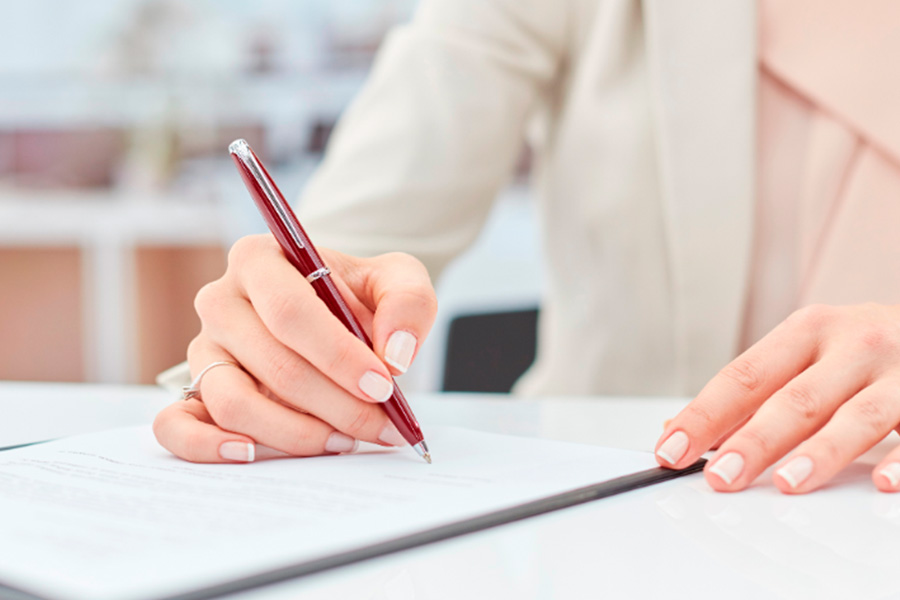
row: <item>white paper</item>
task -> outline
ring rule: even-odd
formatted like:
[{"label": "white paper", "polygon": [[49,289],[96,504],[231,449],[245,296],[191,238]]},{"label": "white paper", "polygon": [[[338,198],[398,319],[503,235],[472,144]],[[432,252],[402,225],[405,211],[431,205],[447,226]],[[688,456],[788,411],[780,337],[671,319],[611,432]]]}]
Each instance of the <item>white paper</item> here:
[{"label": "white paper", "polygon": [[409,449],[391,450],[374,449],[353,455],[277,460],[249,464],[197,465],[177,460],[157,445],[148,426],[113,430],[0,453],[0,583],[50,597],[76,600],[143,599],[182,593],[417,532],[656,466],[651,454],[453,429],[435,429],[427,435],[435,463],[428,466]]}]

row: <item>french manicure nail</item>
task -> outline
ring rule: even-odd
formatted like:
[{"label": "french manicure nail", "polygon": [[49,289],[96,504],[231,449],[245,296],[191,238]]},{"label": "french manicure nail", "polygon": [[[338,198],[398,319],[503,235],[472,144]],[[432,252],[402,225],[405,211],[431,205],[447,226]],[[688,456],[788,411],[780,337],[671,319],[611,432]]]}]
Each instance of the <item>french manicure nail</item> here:
[{"label": "french manicure nail", "polygon": [[338,453],[346,453],[355,451],[358,447],[358,440],[355,439],[340,432],[332,432],[328,438],[325,445],[325,449],[327,452]]},{"label": "french manicure nail", "polygon": [[361,391],[377,402],[382,403],[387,401],[393,393],[393,383],[379,374],[373,371],[367,371],[360,379],[358,385]]},{"label": "french manicure nail", "polygon": [[685,432],[679,430],[670,435],[668,439],[662,444],[656,452],[658,456],[670,464],[673,465],[679,461],[684,455],[687,450],[689,443],[689,438]]},{"label": "french manicure nail", "polygon": [[403,446],[407,444],[407,442],[392,423],[388,422],[383,429],[378,437],[379,441],[392,446]]},{"label": "french manicure nail", "polygon": [[729,452],[716,461],[714,465],[710,467],[710,471],[719,477],[727,484],[732,484],[740,475],[744,467],[744,460],[741,455],[735,452]]},{"label": "french manicure nail", "polygon": [[900,485],[900,462],[894,462],[887,465],[878,472],[889,480],[893,488]]},{"label": "french manicure nail", "polygon": [[791,487],[795,489],[807,479],[812,472],[814,465],[813,460],[803,455],[790,460],[777,470],[776,474],[786,481]]},{"label": "french manicure nail", "polygon": [[243,462],[253,462],[255,459],[255,445],[251,443],[232,441],[221,443],[218,450],[219,455],[222,459],[227,460]]},{"label": "french manicure nail", "polygon": [[397,330],[389,338],[385,348],[385,361],[402,373],[406,372],[411,364],[417,343],[417,338],[412,334],[406,331]]}]

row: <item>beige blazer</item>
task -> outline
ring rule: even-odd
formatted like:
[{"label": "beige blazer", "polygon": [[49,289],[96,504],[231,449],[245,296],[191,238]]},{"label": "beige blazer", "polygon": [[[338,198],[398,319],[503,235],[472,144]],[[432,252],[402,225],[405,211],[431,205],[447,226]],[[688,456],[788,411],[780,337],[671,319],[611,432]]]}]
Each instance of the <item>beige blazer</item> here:
[{"label": "beige blazer", "polygon": [[475,238],[499,189],[507,182],[526,137],[536,153],[535,181],[550,275],[540,323],[537,362],[518,387],[525,393],[692,394],[736,353],[745,297],[753,216],[756,60],[756,6],[749,0],[424,0],[413,22],[388,35],[368,83],[339,124],[323,164],[299,202],[301,218],[317,243],[361,256],[402,249],[422,259],[434,275]]}]

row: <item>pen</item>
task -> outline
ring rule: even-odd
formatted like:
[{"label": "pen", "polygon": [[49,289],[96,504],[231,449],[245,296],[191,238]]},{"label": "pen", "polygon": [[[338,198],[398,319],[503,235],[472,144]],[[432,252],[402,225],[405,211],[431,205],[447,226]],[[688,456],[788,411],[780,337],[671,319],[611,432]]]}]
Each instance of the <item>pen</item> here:
[{"label": "pen", "polygon": [[[269,174],[249,145],[245,140],[239,139],[230,144],[229,151],[257,207],[290,263],[309,281],[319,297],[339,320],[355,335],[371,348],[372,343],[331,279],[330,272]],[[417,421],[397,384],[394,380],[393,395],[382,405],[387,415],[405,440],[430,464],[432,460],[425,440]]]}]

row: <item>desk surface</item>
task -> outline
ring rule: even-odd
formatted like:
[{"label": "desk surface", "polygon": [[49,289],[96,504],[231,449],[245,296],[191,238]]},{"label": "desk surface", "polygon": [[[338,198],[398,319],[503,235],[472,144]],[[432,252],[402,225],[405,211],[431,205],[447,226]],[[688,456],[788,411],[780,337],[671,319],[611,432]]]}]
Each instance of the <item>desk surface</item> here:
[{"label": "desk surface", "polygon": [[[367,598],[389,600],[461,598],[817,598],[875,599],[900,597],[900,494],[878,494],[870,484],[869,471],[896,441],[894,435],[843,472],[831,486],[808,496],[788,497],[777,492],[766,474],[749,490],[738,494],[714,494],[699,475],[475,534],[235,596],[243,600]],[[640,450],[652,449],[664,421],[684,405],[684,400],[637,398],[514,400],[502,397],[454,394],[412,397],[416,412],[426,430],[429,424],[456,425],[498,432],[551,438]],[[0,446],[149,421],[171,398],[157,388],[43,384],[0,383]]]}]

